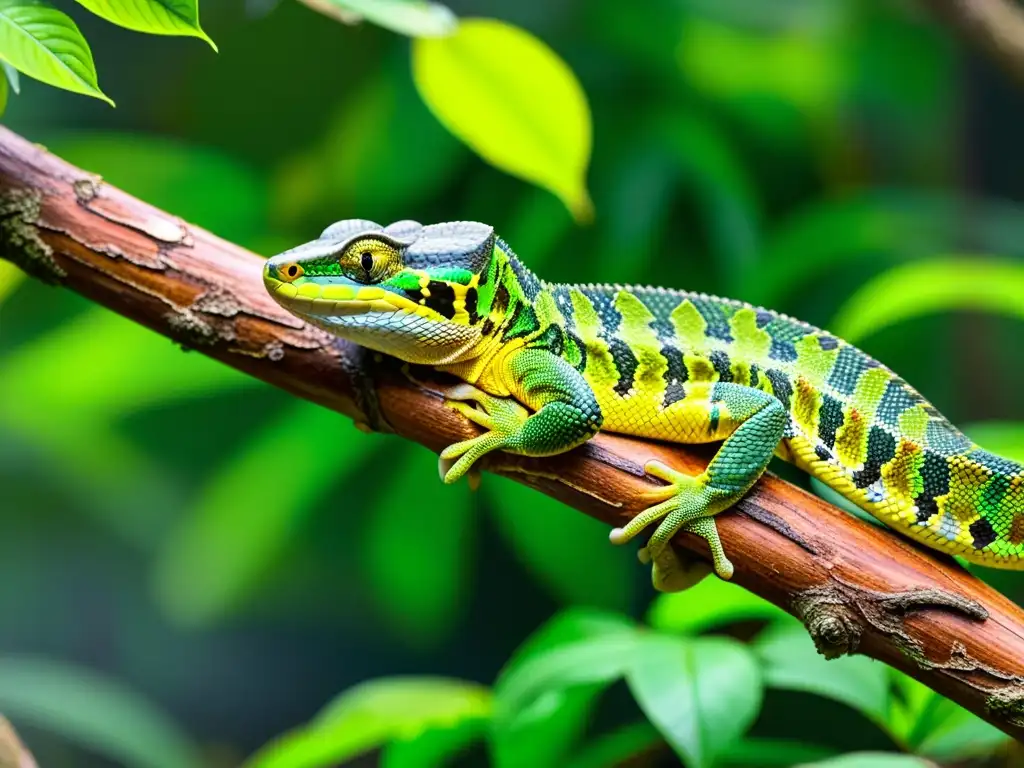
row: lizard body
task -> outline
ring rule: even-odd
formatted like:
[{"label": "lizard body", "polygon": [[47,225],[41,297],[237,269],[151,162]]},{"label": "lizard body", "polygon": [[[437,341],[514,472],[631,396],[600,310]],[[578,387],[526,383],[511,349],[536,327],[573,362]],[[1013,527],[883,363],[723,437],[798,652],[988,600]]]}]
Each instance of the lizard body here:
[{"label": "lizard body", "polygon": [[384,227],[361,219],[332,224],[318,239],[269,259],[263,277],[269,293],[289,311],[335,334],[409,362],[432,365],[467,382],[449,394],[449,404],[489,431],[441,453],[444,481],[455,482],[483,455],[497,449],[539,457],[560,453],[587,441],[598,429],[682,443],[724,442],[705,472],[694,478],[652,461],[645,469],[669,484],[649,497],[653,505],[611,536],[613,543],[627,542],[652,523],[660,522],[640,556],[654,564],[653,579],[658,589],[677,590],[692,582],[692,570],[667,545],[678,529],[690,530],[708,540],[717,575],[728,579],[733,569],[720,544],[713,516],[732,505],[755,483],[774,454],[806,471],[894,529],[929,546],[989,566],[1024,570],[1024,467],[977,447],[897,374],[853,346],[820,329],[772,311],[732,300],[664,288],[546,283],[529,271],[489,226],[468,221],[425,226],[403,221]]}]

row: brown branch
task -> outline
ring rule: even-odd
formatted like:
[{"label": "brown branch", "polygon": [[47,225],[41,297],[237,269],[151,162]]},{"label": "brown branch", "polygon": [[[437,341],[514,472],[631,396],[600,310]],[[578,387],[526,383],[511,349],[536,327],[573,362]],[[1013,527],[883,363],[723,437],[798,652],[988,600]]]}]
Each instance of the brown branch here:
[{"label": "brown branch", "polygon": [[963,38],[981,49],[1020,82],[1024,84],[1024,10],[1013,0],[921,0],[932,14],[943,21]]},{"label": "brown branch", "polygon": [[[395,374],[392,366],[309,327],[279,308],[263,291],[258,257],[135,199],[51,155],[5,129],[0,129],[0,253],[39,277],[60,283],[185,345],[307,399],[373,425],[389,424],[395,433],[436,450],[475,433],[476,428],[443,405],[439,396]],[[939,558],[891,533],[865,523],[776,478],[766,476],[735,509],[718,517],[722,539],[736,566],[735,581],[803,619],[822,653],[833,656],[856,651],[889,663],[973,711],[1015,737],[1024,736],[1024,611],[946,558]],[[611,525],[621,525],[638,511],[640,493],[653,487],[641,468],[652,457],[694,473],[706,465],[708,452],[603,434],[577,450],[551,459],[531,460],[499,454],[488,457],[483,468],[516,479]],[[689,535],[680,535],[677,544],[707,557],[706,544]]]},{"label": "brown branch", "polygon": [[14,728],[7,719],[0,715],[0,768],[38,768],[36,762],[31,754],[21,741]]}]

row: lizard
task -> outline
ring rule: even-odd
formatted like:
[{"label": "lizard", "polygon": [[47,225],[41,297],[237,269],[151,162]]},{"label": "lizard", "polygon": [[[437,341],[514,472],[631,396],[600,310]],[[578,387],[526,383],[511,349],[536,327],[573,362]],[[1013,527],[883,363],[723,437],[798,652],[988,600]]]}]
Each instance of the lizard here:
[{"label": "lizard", "polygon": [[735,571],[719,537],[715,516],[733,506],[759,479],[774,456],[799,467],[894,530],[929,547],[987,566],[1024,570],[1024,467],[977,446],[902,378],[858,348],[811,324],[741,301],[661,287],[549,283],[534,275],[490,225],[478,222],[419,223],[408,219],[383,226],[368,220],[348,219],[329,225],[318,238],[267,259],[262,273],[266,290],[283,308],[314,326],[378,352],[453,375],[459,383],[446,392],[446,404],[486,430],[478,436],[448,446],[439,456],[443,482],[455,483],[492,450],[537,457],[561,454],[590,440],[599,430],[679,443],[721,443],[704,472],[694,477],[652,459],[644,472],[664,483],[642,500],[650,504],[625,525],[609,532],[612,544],[625,544],[658,523],[637,556],[650,565],[654,589],[675,592],[695,583],[694,562],[674,552],[669,540],[682,529],[707,541],[712,563],[696,574],[730,579]]}]

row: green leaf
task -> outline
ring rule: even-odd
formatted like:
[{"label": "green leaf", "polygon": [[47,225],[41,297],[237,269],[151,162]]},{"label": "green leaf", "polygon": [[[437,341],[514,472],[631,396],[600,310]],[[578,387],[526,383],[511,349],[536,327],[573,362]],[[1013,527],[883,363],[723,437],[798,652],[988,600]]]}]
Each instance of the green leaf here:
[{"label": "green leaf", "polygon": [[915,317],[932,313],[957,310],[981,311],[1024,319],[1024,264],[984,258],[936,258],[898,266],[874,278],[859,288],[839,310],[829,326],[836,335],[854,343],[884,328]]},{"label": "green leaf", "polygon": [[5,115],[9,94],[9,81],[5,78],[0,78],[0,116]]},{"label": "green leaf", "polygon": [[[491,741],[495,765],[499,768],[517,768],[524,765],[558,765],[564,763],[574,742],[584,732],[597,698],[613,677],[602,675],[593,683],[567,683],[557,679],[559,670],[543,669],[550,654],[589,640],[618,636],[633,636],[638,628],[623,616],[586,609],[574,608],[563,611],[532,634],[514,653],[499,676],[495,686],[496,717]],[[511,685],[511,694],[535,684],[532,702],[510,701],[508,693]],[[537,680],[538,664],[542,675],[548,675],[547,679]]]},{"label": "green leaf", "polygon": [[486,731],[487,721],[481,718],[462,722],[453,727],[439,727],[430,729],[410,740],[393,741],[385,747],[380,764],[380,768],[436,768],[447,764],[470,746],[484,738]]},{"label": "green leaf", "polygon": [[581,745],[577,753],[565,768],[613,768],[627,763],[629,758],[633,758],[656,747],[663,740],[660,732],[648,722],[638,722],[619,729],[607,735],[596,738],[589,744]]},{"label": "green leaf", "polygon": [[217,47],[201,27],[199,21],[198,0],[77,0],[77,2],[95,14],[117,25],[136,31],[159,35],[179,35],[196,37],[205,41],[217,52]]},{"label": "green leaf", "polygon": [[636,567],[635,555],[609,544],[607,526],[569,508],[565,505],[530,488],[506,478],[488,476],[481,487],[496,521],[506,539],[511,542],[518,558],[555,598],[565,603],[600,608],[624,610],[629,606]]},{"label": "green leaf", "polygon": [[201,765],[203,761],[198,748],[160,709],[128,688],[90,670],[43,658],[6,655],[0,658],[0,710],[20,727],[27,725],[55,733],[128,768],[176,768]]},{"label": "green leaf", "polygon": [[99,89],[96,72],[90,48],[73,20],[65,14],[41,0],[0,0],[0,57],[25,74],[53,86],[101,99],[114,106],[113,102]]},{"label": "green leaf", "polygon": [[595,633],[587,637],[557,645],[516,664],[501,677],[495,688],[497,706],[501,717],[515,717],[537,702],[538,698],[547,691],[591,683],[608,684],[622,676],[634,655],[640,651],[641,638],[634,628],[622,627],[611,631]]},{"label": "green leaf", "polygon": [[889,677],[888,666],[864,656],[847,656],[829,660],[818,654],[810,637],[801,625],[786,624],[769,627],[756,640],[753,647],[763,666],[765,683],[770,687],[807,692],[835,700],[859,711],[871,720],[884,727],[890,703]]},{"label": "green leaf", "polygon": [[368,520],[362,551],[369,592],[394,634],[420,650],[436,647],[450,632],[465,602],[465,594],[471,581],[471,563],[476,525],[472,513],[472,493],[466,484],[444,485],[438,478],[435,457],[423,448],[404,452],[388,469],[395,481],[387,483],[365,514]]},{"label": "green leaf", "polygon": [[349,24],[365,19],[377,25],[397,33],[413,37],[443,37],[454,32],[458,24],[457,17],[445,6],[431,0],[301,0],[313,9]]},{"label": "green leaf", "polygon": [[[169,617],[184,626],[205,626],[237,608],[250,594],[284,550],[317,501],[327,492],[337,475],[346,471],[367,444],[348,419],[306,401],[296,401],[221,466],[188,513],[166,537],[152,576],[156,597]],[[289,467],[301,468],[292,481],[268,493],[268,484]]]},{"label": "green leaf", "polygon": [[493,166],[549,190],[559,197],[579,222],[589,220],[594,213],[585,182],[592,144],[590,111],[583,90],[569,67],[547,45],[520,28],[492,19],[463,19],[454,35],[437,39],[416,39],[413,44],[413,75],[420,94],[441,123]]},{"label": "green leaf", "polygon": [[859,751],[811,763],[802,763],[793,768],[936,768],[935,764],[916,756],[885,752]]},{"label": "green leaf", "polygon": [[13,264],[7,261],[0,260],[0,305],[2,305],[5,299],[12,294],[25,278],[25,274]]},{"label": "green leaf", "polygon": [[18,70],[5,61],[0,61],[0,65],[3,69],[4,75],[14,93],[20,95],[20,76]]},{"label": "green leaf", "polygon": [[694,634],[713,628],[741,621],[791,619],[782,609],[736,584],[715,578],[706,578],[690,589],[682,592],[659,594],[653,602],[647,616],[647,623],[655,628],[666,632]]},{"label": "green leaf", "polygon": [[1024,462],[1024,422],[1011,422],[993,421],[965,425],[964,431],[971,439],[989,451],[1019,462]]},{"label": "green leaf", "polygon": [[331,702],[307,725],[285,734],[264,746],[245,762],[245,768],[317,768],[337,765],[365,752],[393,741],[414,739],[427,730],[438,727],[453,728],[464,722],[489,717],[491,710],[491,693],[485,688],[472,682],[442,678],[395,677],[369,681],[344,692]]},{"label": "green leaf", "polygon": [[680,638],[661,635],[648,635],[636,651],[626,674],[626,680],[639,706],[681,758],[692,768],[704,768],[713,764],[717,756],[749,728],[760,710],[763,694],[761,671],[748,647],[730,638]]}]

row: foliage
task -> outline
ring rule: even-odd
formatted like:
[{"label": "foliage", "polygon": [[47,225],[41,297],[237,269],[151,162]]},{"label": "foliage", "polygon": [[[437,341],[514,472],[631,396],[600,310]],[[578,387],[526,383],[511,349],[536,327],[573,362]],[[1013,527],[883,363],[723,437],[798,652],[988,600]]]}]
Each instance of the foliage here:
[{"label": "foliage", "polygon": [[[0,544],[0,705],[44,764],[84,764],[86,753],[126,765],[334,765],[378,749],[388,768],[452,763],[598,768],[641,755],[676,756],[689,766],[978,764],[998,761],[1007,739],[974,716],[885,665],[858,657],[824,661],[801,628],[779,608],[713,577],[685,594],[652,597],[648,573],[596,523],[515,483],[486,475],[479,493],[436,481],[433,456],[395,437],[363,434],[337,416],[295,400],[74,297],[39,286],[0,260],[0,482],[6,526]],[[980,117],[960,114],[967,75],[943,32],[884,0],[663,0],[527,6],[507,0],[487,6],[494,18],[462,18],[433,0],[246,0],[246,15],[226,4],[205,4],[204,17],[223,53],[117,30],[197,37],[208,42],[195,0],[81,0],[77,18],[37,0],[5,0],[0,6],[1,100],[22,93],[4,120],[61,156],[163,209],[264,254],[280,251],[342,217],[487,220],[544,278],[685,286],[764,304],[850,337],[913,383],[987,449],[1024,456],[1024,418],[1013,383],[1024,374],[1019,338],[1024,186],[1000,175],[999,137],[1017,140],[1008,98]],[[102,99],[93,52],[120,107],[112,112],[49,89],[22,88],[18,74]],[[974,570],[1018,601],[1024,596],[1017,575]],[[12,652],[27,645],[48,655],[29,659]],[[960,177],[969,151],[973,186]]]},{"label": "foliage", "polygon": [[[3,0],[0,4],[0,58],[13,69],[50,85],[98,98],[115,105],[99,88],[91,49],[74,21],[45,0]],[[163,35],[190,35],[206,40],[216,51],[216,46],[200,27],[198,15],[198,0],[77,0],[80,4],[93,13],[117,25],[137,31]]]},{"label": "foliage", "polygon": [[[536,631],[515,653],[498,676],[490,695],[468,682],[447,681],[424,707],[422,690],[438,684],[430,679],[368,682],[344,694],[325,711],[344,711],[342,739],[324,734],[332,718],[322,714],[307,727],[254,755],[247,765],[317,768],[355,757],[369,749],[396,746],[414,765],[418,750],[439,761],[437,735],[459,735],[444,742],[450,756],[465,750],[469,741],[484,740],[495,766],[614,765],[617,759],[667,745],[689,766],[792,764],[871,766],[928,765],[927,761],[893,752],[856,753],[824,760],[831,751],[808,733],[803,743],[757,738],[749,732],[760,711],[765,689],[796,691],[831,699],[866,717],[901,749],[935,760],[953,760],[988,753],[1008,741],[1006,735],[907,676],[871,659],[857,656],[825,661],[798,621],[737,586],[708,578],[690,591],[659,597],[652,607],[653,625],[638,625],[623,616],[586,609],[566,609]],[[625,724],[588,748],[582,736],[581,715],[592,711],[607,688],[623,679],[649,724]],[[759,621],[763,628],[748,642],[702,632],[701,627],[727,628],[741,621]],[[703,613],[703,621],[680,630],[676,617],[689,607]],[[388,706],[377,706],[379,688],[387,693]],[[469,690],[476,705],[464,703]]]}]

